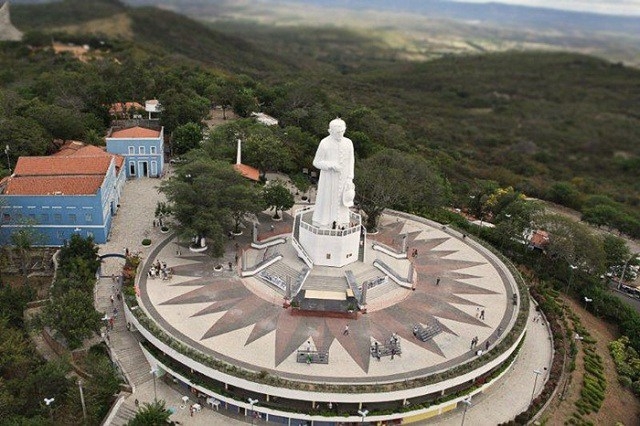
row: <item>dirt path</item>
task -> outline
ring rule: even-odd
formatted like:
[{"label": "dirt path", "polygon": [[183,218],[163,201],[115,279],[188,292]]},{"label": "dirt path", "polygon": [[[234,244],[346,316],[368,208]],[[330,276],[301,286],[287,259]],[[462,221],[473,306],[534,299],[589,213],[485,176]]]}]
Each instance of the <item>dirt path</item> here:
[{"label": "dirt path", "polygon": [[[618,382],[614,364],[607,347],[608,343],[618,337],[615,327],[606,323],[585,311],[582,305],[572,300],[564,300],[574,313],[578,315],[582,324],[590,333],[593,338],[597,340],[596,346],[598,354],[602,356],[604,368],[604,373],[607,378],[607,388],[604,402],[599,412],[585,417],[596,425],[614,425],[618,422],[628,426],[640,425],[640,400],[633,395],[629,390],[622,387]],[[567,391],[565,400],[559,403],[555,402],[543,417],[548,425],[563,425],[571,416],[576,409],[574,403],[579,399],[581,390],[584,370],[582,344],[578,343],[579,352],[576,358],[576,369],[572,372],[571,382]]]}]

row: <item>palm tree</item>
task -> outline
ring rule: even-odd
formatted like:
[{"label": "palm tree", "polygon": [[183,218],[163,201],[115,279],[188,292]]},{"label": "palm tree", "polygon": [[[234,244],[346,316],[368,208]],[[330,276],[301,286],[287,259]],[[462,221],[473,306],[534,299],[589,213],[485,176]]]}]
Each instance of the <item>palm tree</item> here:
[{"label": "palm tree", "polygon": [[166,425],[169,418],[172,413],[165,406],[165,400],[157,400],[151,403],[144,403],[135,416],[128,424],[128,426],[162,426]]}]

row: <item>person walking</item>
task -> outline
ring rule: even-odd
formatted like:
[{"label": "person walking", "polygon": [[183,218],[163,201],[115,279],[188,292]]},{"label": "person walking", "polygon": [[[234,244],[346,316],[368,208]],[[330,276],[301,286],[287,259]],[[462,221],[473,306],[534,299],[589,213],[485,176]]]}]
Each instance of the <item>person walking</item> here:
[{"label": "person walking", "polygon": [[349,335],[349,326],[350,325],[346,324],[343,332],[343,335]]}]

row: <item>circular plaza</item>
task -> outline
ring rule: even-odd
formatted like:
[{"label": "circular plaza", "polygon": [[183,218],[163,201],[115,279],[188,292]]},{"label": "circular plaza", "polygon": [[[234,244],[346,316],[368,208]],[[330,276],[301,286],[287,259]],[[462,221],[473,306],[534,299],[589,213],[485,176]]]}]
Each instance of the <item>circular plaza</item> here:
[{"label": "circular plaza", "polygon": [[[364,236],[358,260],[342,267],[307,266],[295,248],[294,218],[287,215],[282,222],[271,222],[267,216],[260,217],[253,240],[248,234],[229,238],[224,259],[213,259],[205,253],[193,252],[170,237],[152,252],[139,272],[137,285],[139,306],[127,310],[127,320],[144,340],[143,349],[151,364],[159,367],[174,383],[201,398],[204,404],[237,412],[250,409],[263,419],[276,422],[299,421],[327,424],[362,421],[397,422],[427,418],[455,408],[467,396],[481,392],[496,381],[513,360],[524,335],[528,306],[524,306],[516,280],[506,267],[489,249],[453,229],[418,217],[390,211],[382,216],[377,234]],[[362,292],[344,312],[333,308],[336,294]],[[170,275],[157,277],[148,273],[153,263],[165,263]],[[306,299],[295,299],[294,294],[306,295]]]}]

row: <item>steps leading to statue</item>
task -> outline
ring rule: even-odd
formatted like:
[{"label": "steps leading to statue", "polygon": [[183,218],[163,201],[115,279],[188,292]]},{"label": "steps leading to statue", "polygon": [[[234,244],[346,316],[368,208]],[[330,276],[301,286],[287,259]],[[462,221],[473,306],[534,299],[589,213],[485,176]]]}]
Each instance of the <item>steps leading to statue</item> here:
[{"label": "steps leading to statue", "polygon": [[266,268],[266,270],[271,276],[275,276],[280,278],[286,283],[289,279],[292,286],[294,285],[300,272],[281,261],[280,261],[273,264]]},{"label": "steps leading to statue", "polygon": [[344,292],[347,290],[348,286],[346,278],[342,277],[331,276],[313,275],[313,274],[308,277],[303,286],[303,290],[312,290],[329,291]]},{"label": "steps leading to statue", "polygon": [[399,287],[392,279],[387,279],[387,283],[380,284],[372,288],[367,290],[367,300],[370,301],[375,300],[375,299],[385,295],[390,292],[399,288]]}]

